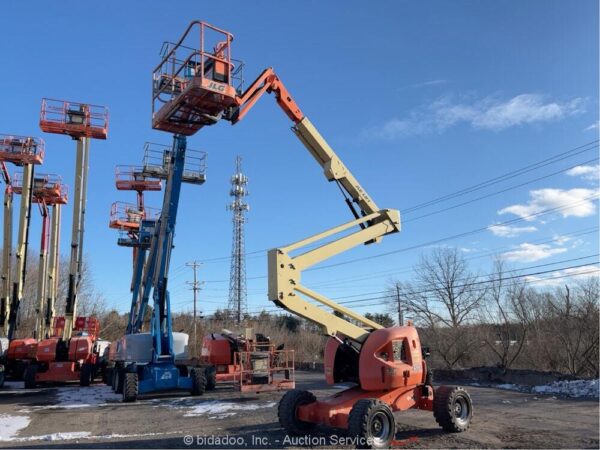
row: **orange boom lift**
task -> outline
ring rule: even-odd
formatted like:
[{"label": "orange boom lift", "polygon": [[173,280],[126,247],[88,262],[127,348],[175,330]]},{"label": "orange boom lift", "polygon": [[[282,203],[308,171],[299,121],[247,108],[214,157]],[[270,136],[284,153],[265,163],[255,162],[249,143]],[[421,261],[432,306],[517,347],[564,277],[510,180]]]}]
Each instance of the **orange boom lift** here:
[{"label": "orange boom lift", "polygon": [[[2,173],[6,186],[4,201],[4,234],[3,249],[2,290],[0,300],[0,326],[3,330],[3,334],[9,342],[5,357],[7,373],[17,380],[22,379],[24,372],[34,357],[37,340],[32,338],[17,338],[19,308],[23,297],[24,283],[27,269],[26,262],[26,257],[29,241],[29,228],[31,212],[32,194],[32,188],[34,177],[34,166],[42,164],[45,152],[45,144],[43,140],[35,137],[23,136],[0,135],[0,158]],[[19,218],[19,226],[15,256],[16,264],[13,280],[12,275],[12,218],[13,214],[12,203],[14,193],[21,193],[21,200]],[[23,168],[23,173],[18,188],[16,192],[6,166],[7,162]]]},{"label": "orange boom lift", "polygon": [[49,99],[43,99],[40,118],[40,127],[44,132],[68,135],[76,142],[76,156],[74,186],[71,249],[67,295],[64,316],[54,317],[52,337],[39,342],[36,354],[36,364],[29,366],[25,375],[25,388],[35,387],[37,383],[54,382],[79,381],[82,386],[88,386],[98,372],[99,350],[97,341],[99,330],[99,323],[96,317],[76,317],[77,294],[82,274],[84,230],[87,195],[87,184],[89,161],[89,147],[90,139],[106,139],[108,131],[108,111],[106,107],[80,103]]},{"label": "orange boom lift", "polygon": [[[280,424],[291,434],[306,434],[317,424],[346,429],[356,439],[355,446],[365,448],[388,448],[395,437],[396,424],[393,412],[413,408],[432,411],[437,422],[447,431],[458,432],[468,429],[472,415],[472,402],[466,391],[458,386],[433,388],[416,328],[411,325],[386,328],[306,287],[301,282],[301,271],[359,245],[380,242],[383,236],[400,231],[400,213],[396,210],[379,208],[298,106],[273,69],[267,68],[243,93],[234,87],[236,71],[231,55],[232,34],[195,20],[175,45],[167,45],[162,62],[155,68],[153,79],[153,128],[190,135],[223,119],[235,124],[241,121],[264,93],[273,94],[278,104],[293,123],[292,130],[322,168],[327,179],[338,185],[353,216],[351,221],[287,246],[271,250],[268,255],[269,299],[278,306],[318,324],[329,337],[324,354],[325,376],[328,383],[351,382],[356,386],[319,400],[309,391],[291,390],[280,401],[278,412]],[[217,41],[210,41],[210,32],[217,33]],[[307,246],[319,242],[320,246],[306,250]],[[198,35],[190,34],[197,29]]]}]

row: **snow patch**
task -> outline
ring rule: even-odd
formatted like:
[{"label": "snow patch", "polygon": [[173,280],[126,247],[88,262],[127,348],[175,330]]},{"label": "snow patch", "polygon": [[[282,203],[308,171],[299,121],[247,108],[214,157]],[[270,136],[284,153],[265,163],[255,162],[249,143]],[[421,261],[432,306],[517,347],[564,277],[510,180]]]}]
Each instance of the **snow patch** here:
[{"label": "snow patch", "polygon": [[599,379],[593,380],[583,380],[561,381],[557,381],[546,385],[536,386],[533,387],[532,392],[543,394],[555,394],[578,398],[579,397],[592,397],[599,398]]},{"label": "snow patch", "polygon": [[14,416],[7,414],[0,414],[0,441],[8,441],[12,440],[15,435],[28,426],[30,422],[30,418],[27,416]]},{"label": "snow patch", "polygon": [[258,403],[238,403],[214,400],[202,403],[193,407],[190,411],[183,415],[186,417],[193,417],[203,415],[207,415],[211,418],[220,418],[229,417],[243,411],[251,411],[264,408],[271,408],[275,406],[277,402],[268,402],[260,404]]},{"label": "snow patch", "polygon": [[121,396],[113,392],[109,386],[100,385],[85,387],[77,387],[73,386],[65,387],[60,387],[58,390],[56,404],[52,405],[37,406],[36,409],[70,409],[94,407],[101,406],[106,406],[108,403],[121,402]]},{"label": "snow patch", "polygon": [[506,383],[507,384],[501,384],[495,385],[496,388],[508,390],[521,390],[521,388],[519,385]]},{"label": "snow patch", "polygon": [[[586,397],[599,398],[599,379],[593,380],[582,380],[558,381],[544,385],[532,386],[526,386],[508,383],[492,385],[493,387],[506,390],[511,390],[523,392],[530,392],[536,394],[552,394],[575,398]],[[545,400],[557,399],[553,396]],[[533,400],[539,400],[535,396]]]}]

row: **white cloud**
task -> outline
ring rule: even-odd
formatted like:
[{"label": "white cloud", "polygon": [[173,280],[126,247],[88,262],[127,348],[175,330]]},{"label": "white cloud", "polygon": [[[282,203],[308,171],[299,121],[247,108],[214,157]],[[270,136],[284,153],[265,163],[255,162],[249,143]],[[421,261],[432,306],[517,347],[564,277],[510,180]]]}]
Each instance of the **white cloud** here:
[{"label": "white cloud", "polygon": [[393,118],[384,123],[363,132],[364,137],[390,140],[404,136],[444,131],[448,128],[463,123],[469,124],[472,128],[498,131],[511,127],[544,122],[557,121],[584,111],[584,99],[578,98],[563,102],[548,100],[545,95],[525,93],[506,100],[500,100],[490,96],[480,99],[467,102],[455,102],[448,96],[440,98],[428,105],[413,110],[406,118]]},{"label": "white cloud", "polygon": [[582,165],[571,168],[565,173],[570,176],[577,176],[581,177],[586,180],[593,181],[597,181],[600,177],[600,165]]},{"label": "white cloud", "polygon": [[564,286],[564,285],[572,280],[579,280],[588,278],[599,277],[599,270],[597,265],[587,265],[581,267],[562,270],[553,273],[544,278],[536,276],[531,276],[525,277],[525,281],[530,284],[535,286],[548,287]]},{"label": "white cloud", "polygon": [[554,255],[566,252],[568,249],[561,247],[557,247],[553,248],[549,245],[545,244],[538,244],[522,243],[514,250],[506,252],[502,255],[505,260],[517,262],[533,262],[550,257]]},{"label": "white cloud", "polygon": [[416,88],[447,84],[448,81],[444,79],[433,79],[435,80],[430,80],[409,85],[408,85],[401,89],[412,88]]},{"label": "white cloud", "polygon": [[534,214],[546,210],[558,208],[565,208],[555,211],[565,218],[570,216],[577,217],[584,217],[592,215],[596,212],[596,207],[593,200],[598,197],[597,192],[591,189],[576,188],[568,190],[548,188],[530,191],[530,199],[528,203],[524,204],[517,204],[501,209],[497,214],[504,214],[508,213],[516,215],[528,221],[534,220],[534,217],[528,217]]},{"label": "white cloud", "polygon": [[514,226],[503,225],[497,224],[498,225],[493,225],[487,228],[495,235],[502,237],[514,237],[518,236],[523,233],[535,232],[538,229],[534,226],[526,226],[522,227]]},{"label": "white cloud", "polygon": [[597,130],[600,128],[600,121],[596,121],[596,122],[587,127],[586,127],[584,131],[588,131]]}]

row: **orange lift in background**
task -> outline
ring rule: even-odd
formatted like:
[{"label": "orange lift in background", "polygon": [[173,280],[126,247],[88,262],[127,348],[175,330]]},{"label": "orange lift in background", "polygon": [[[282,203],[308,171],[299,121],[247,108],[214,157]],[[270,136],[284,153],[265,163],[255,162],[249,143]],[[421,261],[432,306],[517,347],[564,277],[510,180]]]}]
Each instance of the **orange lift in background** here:
[{"label": "orange lift in background", "polygon": [[[18,338],[17,333],[19,322],[19,309],[23,295],[24,282],[27,269],[26,258],[29,240],[29,226],[31,213],[32,187],[35,166],[42,164],[45,152],[45,144],[43,140],[35,137],[7,135],[1,134],[0,139],[0,162],[3,178],[6,185],[4,199],[4,215],[2,268],[0,300],[0,326],[4,343],[2,347],[3,357],[7,374],[15,379],[21,379],[34,354],[37,341],[32,338]],[[7,167],[7,162],[23,169],[22,180],[18,190],[21,196],[17,242],[15,254],[15,266],[13,272],[13,196],[15,192],[12,180]]]},{"label": "orange lift in background", "polygon": [[108,111],[106,107],[82,103],[43,98],[40,117],[40,127],[44,132],[68,135],[76,142],[76,156],[73,198],[73,212],[68,287],[64,315],[53,319],[52,336],[39,342],[36,354],[36,363],[29,366],[25,375],[25,388],[31,388],[42,382],[54,382],[79,381],[82,386],[88,386],[97,372],[99,355],[97,344],[99,329],[99,321],[94,317],[76,317],[77,296],[82,276],[83,253],[89,160],[89,147],[90,139],[106,139],[108,132]]}]

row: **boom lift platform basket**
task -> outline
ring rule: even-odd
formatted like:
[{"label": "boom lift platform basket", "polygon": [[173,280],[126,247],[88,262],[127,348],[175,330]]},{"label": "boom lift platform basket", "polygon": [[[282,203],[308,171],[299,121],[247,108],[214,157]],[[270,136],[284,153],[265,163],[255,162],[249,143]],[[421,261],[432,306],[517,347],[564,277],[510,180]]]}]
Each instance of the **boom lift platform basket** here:
[{"label": "boom lift platform basket", "polygon": [[138,231],[142,220],[157,220],[160,215],[160,210],[156,208],[151,208],[145,207],[141,210],[137,205],[124,202],[114,202],[111,207],[109,227],[127,232]]},{"label": "boom lift platform basket", "polygon": [[[67,204],[68,200],[68,186],[63,184],[61,176],[53,174],[36,174],[33,179],[32,192],[32,201],[39,203],[46,202],[49,204]],[[14,175],[12,184],[14,192],[18,194],[22,194],[23,182],[23,174],[19,172]]]},{"label": "boom lift platform basket", "polygon": [[50,133],[65,134],[77,139],[84,137],[99,139],[106,139],[108,131],[108,109],[102,106],[44,98],[42,102],[40,120],[40,128],[44,131]]},{"label": "boom lift platform basket", "polygon": [[239,369],[233,375],[233,380],[236,388],[243,392],[261,392],[294,389],[295,385],[295,371],[294,350],[278,350],[273,346],[269,346],[269,348],[260,350],[237,352],[234,355],[234,366]]},{"label": "boom lift platform basket", "polygon": [[[142,169],[142,173],[147,177],[152,177],[160,179],[166,179],[169,173],[172,150],[171,146],[147,142],[144,146],[144,155]],[[182,181],[186,183],[197,184],[203,184],[206,180],[206,152],[190,149],[186,149],[185,165],[183,171]]]},{"label": "boom lift platform basket", "polygon": [[162,60],[153,71],[152,116],[152,124],[153,128],[187,136],[191,135],[204,126],[216,123],[221,117],[226,109],[236,105],[236,96],[243,87],[242,63],[231,58],[230,46],[234,36],[230,33],[200,21],[193,21],[178,42],[163,44]]},{"label": "boom lift platform basket", "polygon": [[127,165],[117,165],[115,171],[115,178],[116,188],[119,190],[146,191],[160,191],[162,187],[161,179],[152,177],[144,174],[143,166]]},{"label": "boom lift platform basket", "polygon": [[0,161],[5,162],[10,162],[16,165],[21,166],[25,164],[42,164],[45,152],[45,142],[40,138],[0,134]]}]

